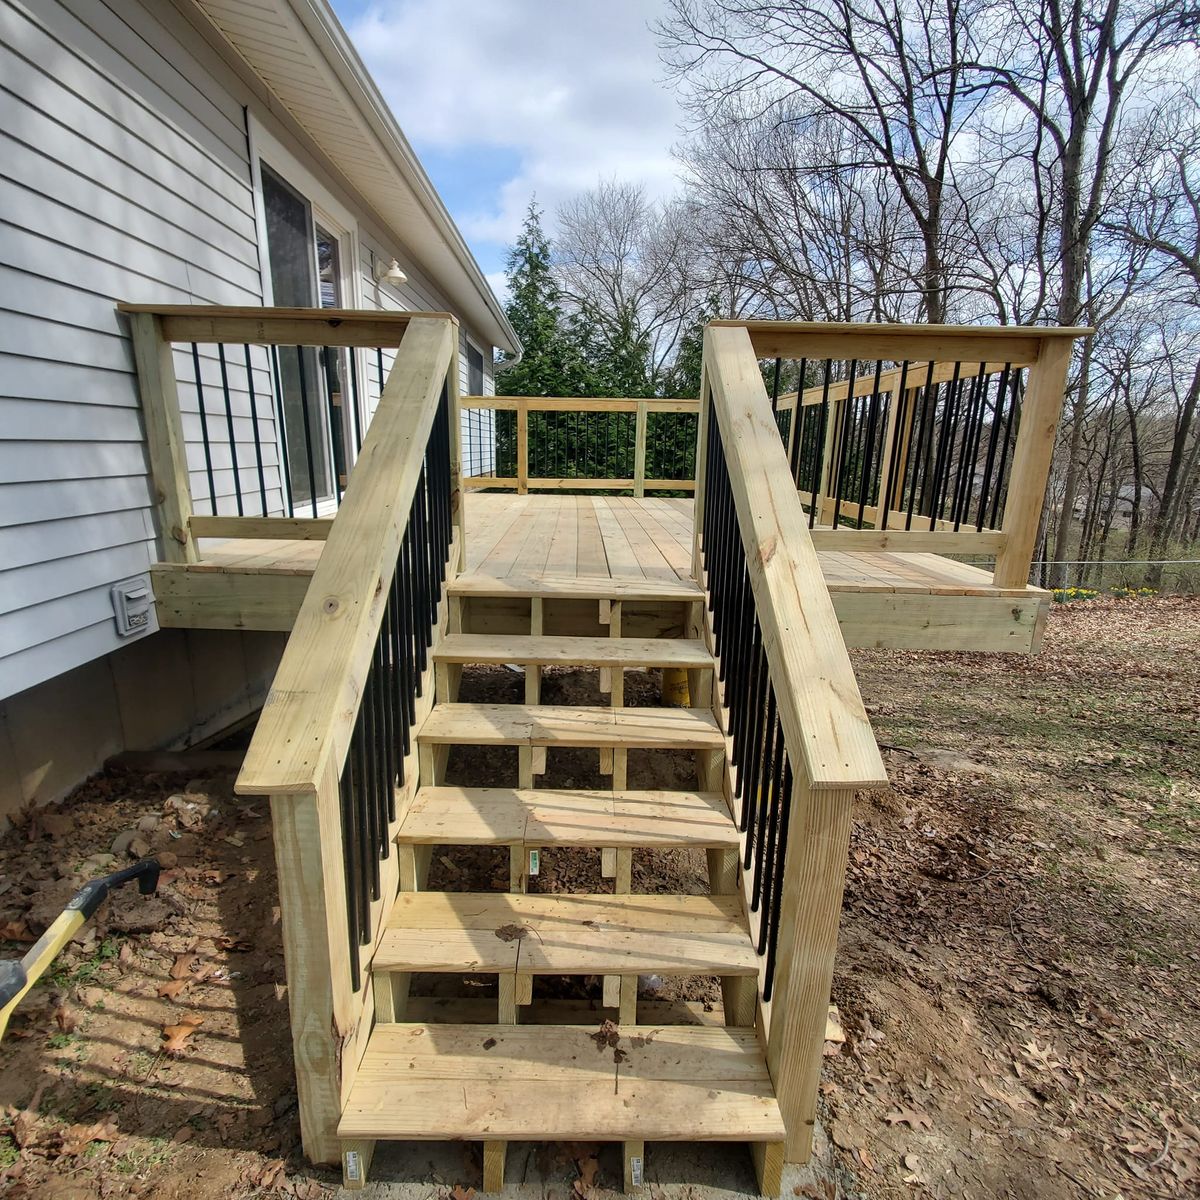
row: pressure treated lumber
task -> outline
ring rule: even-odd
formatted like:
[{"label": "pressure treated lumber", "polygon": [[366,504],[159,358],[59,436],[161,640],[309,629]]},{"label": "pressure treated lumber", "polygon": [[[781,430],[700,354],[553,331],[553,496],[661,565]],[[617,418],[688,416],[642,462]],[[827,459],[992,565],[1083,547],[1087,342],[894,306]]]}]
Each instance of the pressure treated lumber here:
[{"label": "pressure treated lumber", "polygon": [[974,362],[1000,360],[1016,366],[1035,362],[1044,339],[1058,338],[1075,339],[1093,331],[1085,328],[1024,327],[983,327],[952,325],[912,325],[900,324],[726,320],[711,322],[707,329],[740,329],[747,333],[757,358],[860,359],[873,361]]},{"label": "pressure treated lumber", "polygon": [[523,596],[553,599],[617,599],[652,602],[689,601],[701,598],[703,594],[697,583],[677,578],[613,578],[606,576],[512,576],[498,577],[486,574],[468,573],[458,577],[450,583],[451,594],[467,597],[496,598],[511,596]]},{"label": "pressure treated lumber", "polygon": [[193,563],[199,557],[188,527],[192,516],[189,472],[172,348],[159,318],[149,312],[130,313],[130,326],[153,483],[161,527],[163,552],[167,562]]},{"label": "pressure treated lumber", "polygon": [[645,895],[412,892],[398,894],[374,961],[374,970],[586,975],[631,974],[758,976],[759,962],[748,935],[739,897]]},{"label": "pressure treated lumber", "polygon": [[710,383],[755,602],[787,747],[813,788],[886,785],[887,778],[838,624],[763,385],[754,348],[745,328],[710,326],[705,331],[706,376]]},{"label": "pressure treated lumber", "polygon": [[451,634],[443,639],[435,655],[435,661],[465,664],[522,664],[589,667],[621,667],[634,669],[668,667],[685,669],[711,667],[713,659],[702,641],[677,638],[643,638]]},{"label": "pressure treated lumber", "polygon": [[236,787],[244,794],[312,791],[328,763],[343,764],[372,656],[391,579],[440,394],[457,344],[457,330],[452,321],[412,318],[408,326],[344,496],[339,514],[328,536],[277,673]]},{"label": "pressure treated lumber", "polygon": [[1003,525],[1006,541],[996,560],[993,582],[999,587],[1024,587],[1028,582],[1067,378],[1073,349],[1073,341],[1057,339],[1044,342],[1039,359],[1030,370],[1022,403],[1020,422],[1006,498]]},{"label": "pressure treated lumber", "polygon": [[644,748],[723,749],[724,739],[712,715],[694,710],[671,710],[655,708],[628,708],[617,710],[604,708],[537,705],[455,703],[436,706],[419,729],[418,741],[425,744],[510,745],[559,746],[593,748]]},{"label": "pressure treated lumber", "polygon": [[597,1026],[383,1025],[375,1027],[339,1125],[340,1137],[416,1140],[647,1140],[782,1141],[784,1129],[757,1038],[752,1030],[659,1026],[649,1037],[643,1027],[617,1028],[617,1046],[597,1045]]},{"label": "pressure treated lumber", "polygon": [[416,844],[477,845],[563,845],[583,847],[737,848],[738,836],[721,792],[570,790],[443,787],[423,787],[418,791],[399,830],[396,840]]},{"label": "pressure treated lumber", "polygon": [[416,319],[454,320],[452,314],[433,312],[388,312],[379,310],[200,305],[152,305],[120,303],[117,310],[129,314],[150,314],[161,322],[164,338],[169,342],[236,343],[380,348],[398,346],[410,323]]}]

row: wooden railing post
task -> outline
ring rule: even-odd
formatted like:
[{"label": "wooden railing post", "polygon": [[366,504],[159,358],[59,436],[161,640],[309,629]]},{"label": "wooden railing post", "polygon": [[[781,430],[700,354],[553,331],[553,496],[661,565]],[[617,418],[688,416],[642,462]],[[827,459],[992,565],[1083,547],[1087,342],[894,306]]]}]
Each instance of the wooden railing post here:
[{"label": "wooden railing post", "polygon": [[640,400],[637,405],[635,419],[634,497],[643,497],[645,493],[647,431],[648,419],[648,410],[645,400]]},{"label": "wooden railing post", "polygon": [[790,1163],[804,1163],[810,1157],[828,1008],[836,951],[851,824],[852,789],[815,790],[797,774],[785,858],[786,867],[780,911],[775,978],[767,1040],[767,1062],[787,1131],[784,1159]]},{"label": "wooden railing post", "polygon": [[153,483],[161,527],[164,561],[180,563],[197,562],[199,557],[189,526],[192,510],[189,477],[172,348],[164,336],[160,317],[147,313],[130,313],[129,318]]},{"label": "wooden railing post", "polygon": [[517,457],[517,495],[523,495],[528,493],[528,480],[529,476],[528,459],[528,431],[529,409],[527,404],[522,401],[518,402],[516,410]]},{"label": "wooden railing post", "polygon": [[337,1163],[342,1151],[335,1131],[359,1060],[354,1048],[361,1007],[352,990],[348,955],[346,895],[342,861],[342,837],[337,775],[332,763],[327,765],[315,792],[273,795],[270,799],[301,1133],[304,1152],[313,1163]]},{"label": "wooden railing post", "polygon": [[996,560],[992,585],[1005,588],[1024,587],[1028,582],[1051,463],[1073,347],[1072,338],[1049,337],[1042,340],[1036,361],[1029,368],[1002,523],[1006,541]]}]

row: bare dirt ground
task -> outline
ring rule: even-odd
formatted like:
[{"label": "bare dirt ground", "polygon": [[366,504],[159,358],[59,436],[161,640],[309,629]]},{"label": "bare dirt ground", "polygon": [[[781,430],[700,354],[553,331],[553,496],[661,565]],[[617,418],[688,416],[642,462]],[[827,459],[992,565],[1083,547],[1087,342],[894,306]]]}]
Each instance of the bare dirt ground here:
[{"label": "bare dirt ground", "polygon": [[1099,601],[1055,607],[1042,655],[1031,659],[966,654],[856,653],[861,688],[886,755],[894,793],[857,804],[834,994],[850,1039],[828,1062],[823,1094],[832,1138],[867,1196],[1145,1197],[1200,1195],[1200,602],[1167,598],[1147,602]]},{"label": "bare dirt ground", "polygon": [[[1054,609],[1043,654],[1034,660],[982,655],[855,654],[863,691],[886,756],[895,791],[857,804],[835,991],[848,1041],[829,1045],[821,1107],[839,1168],[822,1183],[796,1185],[797,1197],[1147,1197],[1196,1195],[1200,1188],[1200,936],[1197,850],[1200,845],[1200,602],[1164,599],[1075,604]],[[300,1158],[268,812],[264,803],[233,798],[230,777],[107,772],[55,807],[27,814],[0,842],[0,954],[19,955],[81,882],[128,859],[113,840],[134,830],[169,865],[157,900],[124,894],[97,917],[21,1007],[0,1050],[0,1194],[65,1200],[117,1197],[315,1197],[335,1188],[334,1173],[305,1166]],[[415,1199],[460,1200],[479,1182],[478,1154],[464,1148],[417,1161]],[[453,850],[435,858],[431,887],[505,887],[508,869],[499,857]],[[635,865],[635,888],[683,892],[704,891],[703,864],[693,856],[644,856]],[[561,1200],[609,1187],[620,1165],[576,1147],[560,1153],[567,1183],[540,1193]],[[540,890],[607,890],[595,853],[544,855]],[[687,759],[633,758],[631,786],[691,786]],[[551,786],[599,784],[594,755],[551,755]],[[585,702],[594,681],[551,676],[544,698]],[[505,783],[514,767],[490,749],[487,762],[460,754],[452,769],[473,775],[485,764]],[[495,673],[471,684],[496,700],[520,682]],[[631,681],[627,703],[651,703],[653,681]],[[664,997],[710,1001],[709,981]],[[579,998],[589,987],[548,982],[554,997]]]}]

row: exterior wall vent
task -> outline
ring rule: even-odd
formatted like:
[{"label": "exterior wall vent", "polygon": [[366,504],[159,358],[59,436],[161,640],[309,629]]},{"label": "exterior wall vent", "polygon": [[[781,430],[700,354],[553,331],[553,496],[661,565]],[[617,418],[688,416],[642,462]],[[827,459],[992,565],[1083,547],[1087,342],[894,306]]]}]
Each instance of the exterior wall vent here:
[{"label": "exterior wall vent", "polygon": [[153,594],[148,576],[143,575],[118,583],[111,588],[111,595],[117,631],[122,638],[132,638],[151,632],[155,626],[153,618]]}]

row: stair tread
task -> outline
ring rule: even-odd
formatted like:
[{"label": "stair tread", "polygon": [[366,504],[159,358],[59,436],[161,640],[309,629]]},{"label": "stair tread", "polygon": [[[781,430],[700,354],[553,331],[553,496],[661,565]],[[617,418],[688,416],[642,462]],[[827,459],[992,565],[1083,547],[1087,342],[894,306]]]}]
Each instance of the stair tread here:
[{"label": "stair tread", "polygon": [[571,706],[469,703],[436,704],[418,731],[418,739],[427,743],[483,745],[555,745],[583,747],[723,749],[725,740],[711,713],[692,709],[575,707]]},{"label": "stair tread", "polygon": [[397,841],[416,844],[563,845],[594,847],[672,847],[737,848],[740,839],[721,792],[629,791],[441,787],[422,787],[415,796],[397,834]]},{"label": "stair tread", "polygon": [[612,666],[696,668],[713,667],[713,659],[702,641],[689,639],[522,635],[448,634],[443,637],[434,653],[435,660],[454,663],[530,663],[543,665]]},{"label": "stair tread", "polygon": [[497,598],[512,596],[588,599],[610,599],[651,601],[696,600],[703,598],[704,593],[694,581],[681,579],[597,576],[593,577],[555,576],[522,577],[518,576],[497,577],[468,572],[457,577],[448,584],[451,595]]},{"label": "stair tread", "polygon": [[552,974],[756,975],[759,967],[738,897],[728,896],[402,892],[396,898],[372,965],[375,970]]},{"label": "stair tread", "polygon": [[597,1037],[597,1026],[549,1026],[380,1024],[373,1029],[337,1129],[341,1138],[561,1140],[673,1140],[782,1141],[786,1132],[755,1030],[681,1026],[617,1027],[616,1045]]}]

